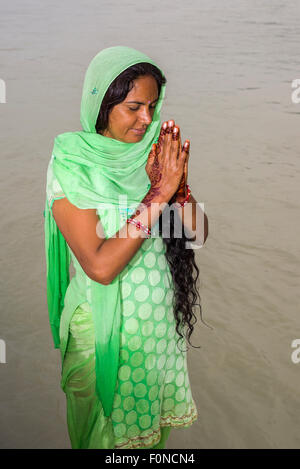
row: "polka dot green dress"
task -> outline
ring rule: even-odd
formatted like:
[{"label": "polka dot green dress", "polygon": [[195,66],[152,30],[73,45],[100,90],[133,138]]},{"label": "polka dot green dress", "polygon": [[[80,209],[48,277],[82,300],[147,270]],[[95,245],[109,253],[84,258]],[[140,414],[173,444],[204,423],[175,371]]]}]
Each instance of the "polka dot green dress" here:
[{"label": "polka dot green dress", "polygon": [[118,388],[115,397],[112,419],[116,438],[116,448],[129,448],[155,442],[160,432],[160,427],[177,427],[190,425],[197,417],[197,412],[191,393],[187,366],[185,342],[181,339],[177,342],[179,336],[176,331],[176,323],[173,312],[173,298],[172,277],[165,258],[165,247],[161,238],[148,238],[121,274],[121,287],[123,303],[123,313],[120,342],[120,365],[118,377]]},{"label": "polka dot green dress", "polygon": [[[174,289],[171,274],[165,256],[165,246],[161,237],[158,237],[158,223],[151,229],[154,236],[145,240],[140,248],[120,275],[122,313],[120,332],[120,348],[118,376],[112,414],[109,418],[104,416],[103,409],[95,391],[95,371],[94,326],[87,293],[89,281],[71,250],[70,251],[76,273],[67,289],[65,305],[61,320],[62,375],[61,386],[67,396],[67,419],[72,448],[114,448],[118,449],[139,448],[163,448],[170,428],[189,427],[197,418],[197,410],[192,396],[187,366],[186,343],[176,332],[176,323],[173,311],[173,303]],[[64,197],[60,188],[51,199]]]}]

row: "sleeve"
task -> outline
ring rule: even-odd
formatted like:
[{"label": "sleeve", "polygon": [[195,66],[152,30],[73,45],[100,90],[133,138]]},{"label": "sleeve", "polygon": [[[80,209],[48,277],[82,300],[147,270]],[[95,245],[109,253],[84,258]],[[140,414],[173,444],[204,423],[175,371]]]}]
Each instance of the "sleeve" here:
[{"label": "sleeve", "polygon": [[46,190],[47,198],[49,206],[49,209],[52,210],[52,207],[54,200],[60,199],[66,197],[62,189],[62,188],[54,174],[52,165],[53,159],[53,154],[52,156],[48,166],[47,175],[47,181]]}]

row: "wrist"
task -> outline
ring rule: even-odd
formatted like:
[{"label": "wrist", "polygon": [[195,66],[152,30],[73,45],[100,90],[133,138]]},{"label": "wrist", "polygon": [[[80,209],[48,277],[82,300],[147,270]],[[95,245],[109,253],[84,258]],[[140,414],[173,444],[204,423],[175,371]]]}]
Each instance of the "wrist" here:
[{"label": "wrist", "polygon": [[174,200],[171,201],[175,203],[175,204],[179,204],[176,206],[180,207],[184,207],[189,200],[191,192],[190,186],[187,183],[184,190],[184,192],[181,191],[174,194]]},{"label": "wrist", "polygon": [[172,198],[172,201],[177,202],[183,202],[186,198],[188,194],[187,184],[185,182],[183,186],[183,184],[180,185],[178,189],[174,194]]},{"label": "wrist", "polygon": [[153,202],[168,203],[171,198],[172,198],[173,192],[170,190],[165,185],[164,187],[160,186],[156,186],[152,187],[152,185],[149,191],[146,196],[147,198],[151,198],[151,201],[153,198]]},{"label": "wrist", "polygon": [[175,203],[176,202],[180,203],[184,202],[187,196],[187,190],[183,193],[176,193],[174,196]]}]

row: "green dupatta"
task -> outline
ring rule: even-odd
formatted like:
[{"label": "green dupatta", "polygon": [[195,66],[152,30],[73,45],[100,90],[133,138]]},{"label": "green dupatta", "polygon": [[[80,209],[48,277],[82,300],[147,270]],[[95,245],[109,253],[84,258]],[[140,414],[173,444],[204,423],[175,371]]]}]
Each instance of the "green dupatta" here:
[{"label": "green dupatta", "polygon": [[[116,219],[116,207],[120,205],[120,196],[127,196],[127,204],[136,208],[150,188],[150,182],[145,168],[152,144],[157,141],[160,131],[160,112],[165,93],[165,85],[162,86],[160,96],[156,106],[152,121],[141,141],[136,143],[125,143],[96,133],[95,126],[102,101],[109,86],[118,75],[132,65],[143,62],[148,62],[160,69],[152,59],[137,50],[122,46],[117,46],[102,50],[93,58],[86,72],[83,88],[80,119],[83,131],[69,132],[58,135],[55,139],[53,151],[53,171],[65,194],[69,201],[80,209],[97,209],[106,214],[101,220],[106,238],[113,236],[119,228],[120,219]],[[119,274],[111,284],[105,286],[90,279],[89,297],[95,326],[96,392],[103,406],[105,416],[111,415],[118,373],[121,311],[120,283]],[[46,198],[44,215],[45,219],[45,246],[47,269],[47,298],[50,324],[55,348],[60,347],[60,319],[64,304],[64,298],[69,282],[69,272],[70,256],[67,245],[56,224]]]}]

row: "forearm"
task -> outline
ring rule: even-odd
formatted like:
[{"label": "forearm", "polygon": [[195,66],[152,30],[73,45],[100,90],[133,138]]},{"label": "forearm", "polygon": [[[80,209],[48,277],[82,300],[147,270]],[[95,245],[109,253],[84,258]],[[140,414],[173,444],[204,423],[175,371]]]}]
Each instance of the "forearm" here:
[{"label": "forearm", "polygon": [[208,221],[207,216],[204,211],[194,197],[190,193],[190,197],[188,203],[183,207],[176,207],[180,218],[184,226],[185,233],[187,237],[192,237],[192,245],[198,248],[202,247],[206,240],[208,235]]},{"label": "forearm", "polygon": [[[105,272],[106,284],[111,283],[114,279],[125,267],[133,257],[141,246],[147,237],[142,229],[138,230],[135,225],[126,222],[124,226],[112,237],[104,241],[99,248],[96,255],[96,265],[101,266],[101,273]],[[134,213],[131,217],[136,221],[140,221],[144,225],[151,229],[157,221],[160,215],[166,206],[169,199],[165,194],[158,190],[151,188]]]}]

